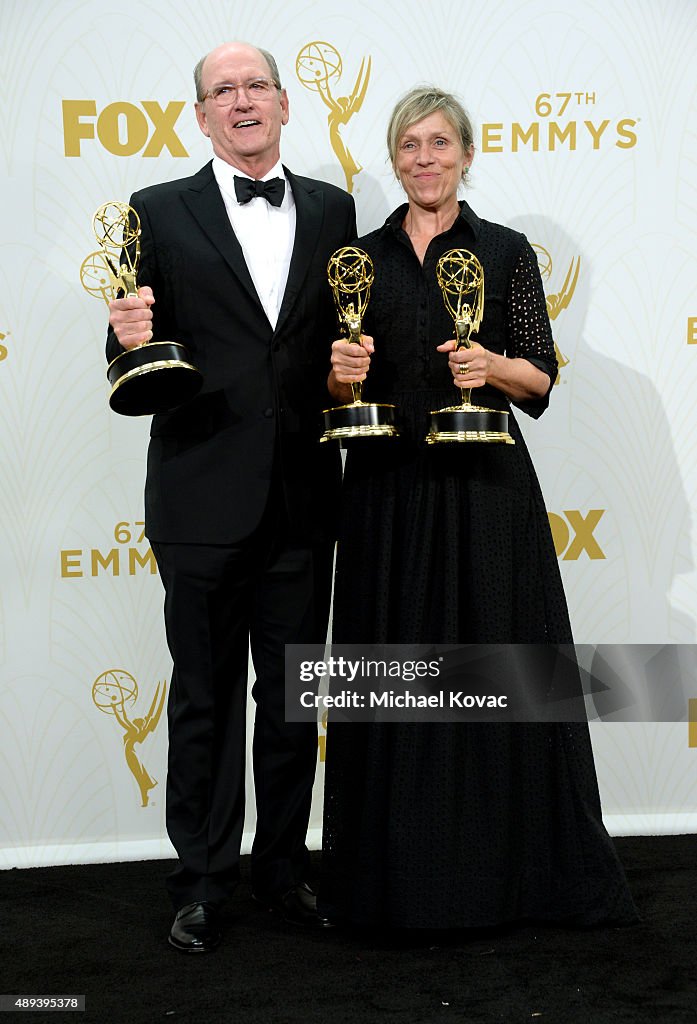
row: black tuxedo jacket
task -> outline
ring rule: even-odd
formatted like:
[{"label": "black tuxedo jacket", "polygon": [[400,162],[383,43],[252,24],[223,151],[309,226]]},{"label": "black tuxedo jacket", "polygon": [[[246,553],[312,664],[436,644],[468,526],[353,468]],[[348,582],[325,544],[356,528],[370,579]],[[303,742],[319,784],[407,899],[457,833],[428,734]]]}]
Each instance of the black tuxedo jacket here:
[{"label": "black tuxedo jacket", "polygon": [[[354,199],[333,185],[287,173],[296,205],[296,235],[288,279],[277,326],[273,330],[260,303],[209,163],[192,177],[147,188],[132,195],[131,204],[140,215],[142,232],[138,284],[153,287],[154,340],[182,341],[205,380],[201,393],[176,411],[152,417],[145,497],[146,532],[150,540],[174,543],[234,544],[250,534],[261,520],[274,468],[281,475],[292,532],[304,540],[332,536],[340,476],[339,454],[334,444],[318,444],[322,409],[331,403],[326,386],[332,340],[338,336],[338,324],[325,269],[331,253],[356,238]],[[111,360],[123,350],[110,330],[106,355]]]}]

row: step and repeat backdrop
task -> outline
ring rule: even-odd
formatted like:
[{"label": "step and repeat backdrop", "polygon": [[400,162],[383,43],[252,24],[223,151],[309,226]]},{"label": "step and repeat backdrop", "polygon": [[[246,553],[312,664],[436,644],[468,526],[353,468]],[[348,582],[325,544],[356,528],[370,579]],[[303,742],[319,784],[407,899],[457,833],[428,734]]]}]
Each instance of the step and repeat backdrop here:
[{"label": "step and repeat backdrop", "polygon": [[[202,10],[178,0],[148,0],[133,7],[76,0],[0,0],[2,230],[0,236],[0,867],[171,854],[164,830],[166,703],[172,668],[164,638],[161,583],[143,531],[142,492],[149,421],[120,417],[108,409],[104,354],[106,307],[81,288],[80,266],[96,248],[91,215],[105,201],[126,200],[139,187],[193,173],[211,156],[194,118],[192,69],[199,57],[224,40],[245,39],[275,54],[290,98],[290,121],[283,131],[283,160],[292,170],[334,182],[354,193],[361,233],[379,225],[403,197],[387,161],[384,132],[393,102],[414,84],[432,82],[460,95],[476,124],[476,154],[466,198],[480,215],[524,231],[538,253],[560,365],[550,410],[541,421],[522,424],[542,483],[578,642],[593,645],[640,645],[654,668],[649,685],[661,689],[663,672],[678,671],[686,704],[697,692],[689,651],[697,636],[697,255],[697,4],[692,0],[532,0],[399,2],[209,1]],[[592,734],[608,828],[615,833],[697,831],[697,740],[688,722],[615,721],[592,724]],[[320,724],[311,842],[319,843],[325,730]],[[255,822],[251,781],[246,843]]]}]

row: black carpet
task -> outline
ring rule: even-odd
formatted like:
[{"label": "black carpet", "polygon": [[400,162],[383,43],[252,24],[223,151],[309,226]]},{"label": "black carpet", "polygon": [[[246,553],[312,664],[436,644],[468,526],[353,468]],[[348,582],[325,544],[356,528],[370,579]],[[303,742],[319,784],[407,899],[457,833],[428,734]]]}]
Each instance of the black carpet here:
[{"label": "black carpet", "polygon": [[35,1024],[70,1019],[122,1024],[231,1022],[235,1024],[373,1024],[429,1024],[435,1022],[466,1024],[604,1024],[608,1022],[697,1022],[697,836],[622,838],[616,840],[643,922],[632,928],[580,931],[526,924],[502,932],[380,936],[339,931],[309,932],[286,925],[251,902],[248,883],[244,880],[224,914],[225,942],[213,955],[180,955],[165,944],[172,917],[162,883],[170,864],[162,861],[4,871],[0,873],[0,994],[86,994],[86,1013],[32,1012],[24,1017]]}]

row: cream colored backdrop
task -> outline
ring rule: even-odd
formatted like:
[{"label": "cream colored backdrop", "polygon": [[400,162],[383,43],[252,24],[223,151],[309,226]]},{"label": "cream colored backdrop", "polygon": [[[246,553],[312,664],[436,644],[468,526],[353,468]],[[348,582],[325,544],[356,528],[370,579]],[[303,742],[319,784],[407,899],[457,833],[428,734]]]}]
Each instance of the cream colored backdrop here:
[{"label": "cream colored backdrop", "polygon": [[[192,4],[154,0],[132,6],[74,0],[0,0],[2,231],[0,239],[0,559],[0,866],[169,855],[163,827],[166,725],[157,708],[172,671],[162,631],[162,593],[140,525],[148,421],[123,419],[108,411],[103,350],[106,310],[80,288],[78,267],[95,246],[89,222],[98,205],[151,183],[192,173],[210,157],[193,115],[191,70],[198,57],[226,38],[244,38],[274,51],[290,96],[291,120],[284,133],[283,159],[294,170],[346,185],[347,150],[361,169],[352,180],[362,232],[378,225],[402,198],[388,167],[383,139],[388,112],[397,96],[417,82],[433,81],[462,95],[479,129],[469,200],[480,215],[522,229],[539,249],[557,344],[564,363],[548,415],[525,426],[552,520],[578,641],[586,643],[693,643],[697,629],[697,537],[691,516],[697,487],[697,281],[694,239],[697,229],[697,3],[693,0],[529,0],[354,3],[284,1]],[[697,750],[689,748],[687,724],[612,724],[592,727],[607,823],[612,832],[691,831],[697,827]],[[352,102],[356,108],[334,139],[329,133],[330,103]],[[318,843],[321,816],[318,784],[310,839]]]}]

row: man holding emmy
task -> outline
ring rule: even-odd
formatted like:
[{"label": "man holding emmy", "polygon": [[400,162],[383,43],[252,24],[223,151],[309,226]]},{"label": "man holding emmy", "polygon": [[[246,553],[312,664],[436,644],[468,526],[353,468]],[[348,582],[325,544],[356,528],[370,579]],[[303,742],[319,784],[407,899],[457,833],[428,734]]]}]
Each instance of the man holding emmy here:
[{"label": "man holding emmy", "polygon": [[140,190],[130,200],[142,223],[139,295],[110,302],[109,358],[149,341],[174,340],[183,343],[205,379],[201,393],[182,407],[153,416],[145,493],[146,528],[165,588],[165,621],[174,667],[170,692],[167,828],[180,860],[167,885],[177,914],[168,941],[183,952],[207,952],[220,942],[219,909],[237,882],[244,813],[248,650],[255,669],[253,761],[257,822],[251,860],[252,888],[257,901],[295,924],[323,926],[309,885],[306,840],[317,748],[315,726],[284,721],[284,644],[324,641],[331,583],[333,505],[341,470],[334,446],[317,444],[319,413],[328,402],[325,382],[336,319],[325,271],[330,254],[356,236],[354,200],[335,186],[291,174],[280,162],[280,136],[290,110],[272,55],[244,43],[229,43],[212,50],[195,68],[197,122],[212,144],[214,159],[192,177]]}]

